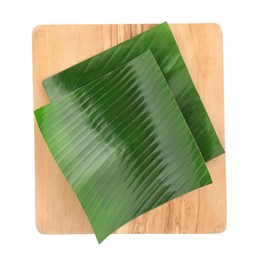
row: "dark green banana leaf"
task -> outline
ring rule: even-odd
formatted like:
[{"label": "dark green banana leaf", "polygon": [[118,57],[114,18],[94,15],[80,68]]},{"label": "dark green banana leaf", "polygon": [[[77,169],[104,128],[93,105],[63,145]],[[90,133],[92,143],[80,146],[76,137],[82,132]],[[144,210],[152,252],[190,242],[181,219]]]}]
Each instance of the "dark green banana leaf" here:
[{"label": "dark green banana leaf", "polygon": [[200,151],[190,131],[159,67],[150,51],[146,50],[143,54],[124,65],[98,79],[35,111],[35,115],[40,129],[53,155],[64,175],[75,192],[95,232],[97,238],[100,243],[110,234],[124,224],[138,216],[178,196],[211,183],[211,179]]},{"label": "dark green banana leaf", "polygon": [[43,84],[50,100],[54,100],[65,95],[70,92],[81,87],[86,84],[115,69],[119,66],[133,59],[148,49],[150,49],[158,63],[164,75],[180,109],[201,151],[203,158],[207,161],[225,152],[224,151],[203,105],[193,83],[170,29],[167,23],[163,23],[143,33],[108,50],[82,62],[44,80]]}]

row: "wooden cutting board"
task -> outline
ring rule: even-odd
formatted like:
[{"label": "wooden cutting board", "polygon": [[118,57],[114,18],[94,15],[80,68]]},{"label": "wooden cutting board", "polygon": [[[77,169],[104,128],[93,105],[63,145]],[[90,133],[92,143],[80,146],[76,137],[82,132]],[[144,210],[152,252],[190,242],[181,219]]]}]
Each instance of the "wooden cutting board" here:
[{"label": "wooden cutting board", "polygon": [[[33,43],[34,107],[36,109],[50,102],[41,82],[45,78],[128,39],[154,26],[154,25],[59,25],[57,26],[37,26],[33,32]],[[224,232],[226,225],[226,194],[225,171],[225,154],[207,163],[207,165],[213,180],[213,184],[177,198],[137,218],[120,228],[116,233],[215,233]],[[215,24],[174,24],[170,26],[190,73],[217,133],[224,147],[224,109],[223,74],[222,33],[219,26]],[[39,233],[56,234],[91,233],[93,232],[88,220],[73,191],[67,182],[53,158],[43,138],[35,120],[35,161],[36,207],[36,223]]]}]

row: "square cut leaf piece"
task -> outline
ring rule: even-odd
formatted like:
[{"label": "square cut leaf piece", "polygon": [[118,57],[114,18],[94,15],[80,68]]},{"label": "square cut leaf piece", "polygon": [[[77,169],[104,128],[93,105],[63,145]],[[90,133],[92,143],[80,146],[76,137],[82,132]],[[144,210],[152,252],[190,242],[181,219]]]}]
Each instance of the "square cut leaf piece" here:
[{"label": "square cut leaf piece", "polygon": [[149,48],[154,56],[163,73],[183,115],[195,139],[205,161],[209,160],[224,153],[224,150],[213,127],[206,111],[194,85],[171,31],[167,23],[163,23],[155,27],[97,55],[73,66],[48,78],[43,80],[43,84],[50,100],[54,100],[63,96],[104,75],[131,60],[141,54]]},{"label": "square cut leaf piece", "polygon": [[35,115],[40,129],[54,157],[67,180],[75,192],[93,228],[99,242],[103,241],[106,237],[127,222],[140,215],[178,196],[211,183],[211,179],[202,156],[160,69],[151,52],[148,50],[141,55],[122,66],[98,79],[35,111]]}]

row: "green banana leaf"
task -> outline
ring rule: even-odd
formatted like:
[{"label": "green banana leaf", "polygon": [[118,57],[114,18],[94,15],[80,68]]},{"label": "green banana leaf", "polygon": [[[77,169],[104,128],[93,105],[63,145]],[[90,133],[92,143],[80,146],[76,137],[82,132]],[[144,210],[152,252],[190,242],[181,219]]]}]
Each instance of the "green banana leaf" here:
[{"label": "green banana leaf", "polygon": [[163,23],[143,33],[108,50],[82,62],[44,80],[43,84],[49,97],[52,101],[65,95],[73,91],[113,70],[136,57],[148,49],[150,49],[158,63],[185,119],[201,151],[203,158],[207,161],[217,156],[221,155],[224,151],[203,105],[193,83],[170,29],[167,23]]},{"label": "green banana leaf", "polygon": [[94,230],[99,243],[121,226],[138,216],[178,196],[211,183],[211,179],[200,151],[190,131],[159,67],[150,51],[146,50],[143,54],[100,78],[35,111],[35,115],[40,129],[54,157],[67,180],[75,192]]}]

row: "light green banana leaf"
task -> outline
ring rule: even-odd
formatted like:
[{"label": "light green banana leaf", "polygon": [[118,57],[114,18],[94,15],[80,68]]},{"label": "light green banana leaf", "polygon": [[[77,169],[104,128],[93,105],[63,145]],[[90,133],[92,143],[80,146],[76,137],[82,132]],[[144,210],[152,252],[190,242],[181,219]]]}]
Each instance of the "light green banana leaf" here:
[{"label": "light green banana leaf", "polygon": [[150,49],[158,63],[164,75],[180,109],[197,143],[205,161],[209,160],[225,152],[216,134],[206,111],[193,83],[170,29],[167,23],[163,23],[129,40],[65,70],[44,80],[43,84],[49,97],[52,101],[61,97],[73,91],[115,69],[119,66],[133,59],[148,49]]},{"label": "light green banana leaf", "polygon": [[157,63],[151,52],[148,50],[138,57],[96,80],[36,110],[35,115],[40,129],[50,150],[67,180],[75,192],[92,226],[97,238],[100,243],[110,234],[129,221],[142,214],[178,196],[211,183],[211,179],[200,151]]}]

